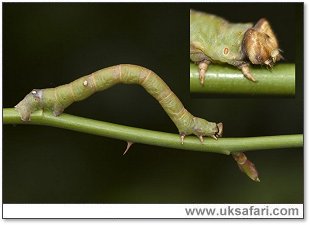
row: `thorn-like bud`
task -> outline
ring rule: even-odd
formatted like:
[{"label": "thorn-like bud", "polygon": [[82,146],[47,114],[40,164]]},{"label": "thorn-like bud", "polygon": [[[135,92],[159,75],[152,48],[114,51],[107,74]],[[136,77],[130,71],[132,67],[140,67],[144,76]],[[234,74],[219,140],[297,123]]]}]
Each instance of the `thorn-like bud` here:
[{"label": "thorn-like bud", "polygon": [[125,155],[132,145],[134,143],[130,141],[127,141],[127,146],[123,154],[124,155]]},{"label": "thorn-like bud", "polygon": [[246,155],[242,152],[235,152],[237,153],[232,153],[233,158],[234,158],[238,165],[241,171],[245,173],[248,177],[252,179],[253,181],[260,182],[260,180],[258,177],[258,173],[255,166],[251,161],[247,159]]}]

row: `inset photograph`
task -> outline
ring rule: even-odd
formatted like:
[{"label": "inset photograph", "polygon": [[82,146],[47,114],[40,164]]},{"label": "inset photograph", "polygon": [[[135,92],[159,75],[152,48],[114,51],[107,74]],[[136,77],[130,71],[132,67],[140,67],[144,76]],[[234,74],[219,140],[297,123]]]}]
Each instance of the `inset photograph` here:
[{"label": "inset photograph", "polygon": [[[290,97],[295,96],[296,81],[302,80],[303,44],[303,19],[298,3],[280,3],[276,4],[262,3],[210,3],[206,4],[192,4],[190,12],[190,59],[192,63],[190,67],[190,90],[193,95],[234,96],[282,96]],[[280,12],[275,15],[275,11]]]}]

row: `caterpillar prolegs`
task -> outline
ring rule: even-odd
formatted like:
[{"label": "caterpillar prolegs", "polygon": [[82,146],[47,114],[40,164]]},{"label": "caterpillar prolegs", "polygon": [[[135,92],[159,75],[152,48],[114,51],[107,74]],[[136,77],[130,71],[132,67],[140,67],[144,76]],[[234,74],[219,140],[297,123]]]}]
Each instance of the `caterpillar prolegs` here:
[{"label": "caterpillar prolegs", "polygon": [[70,83],[53,88],[41,89],[34,89],[20,102],[15,107],[23,121],[29,121],[32,112],[42,109],[45,110],[51,110],[55,116],[59,115],[70,105],[74,102],[83,100],[98,91],[104,90],[118,83],[131,84],[139,84],[151,95],[158,101],[179,130],[181,141],[183,143],[185,136],[193,134],[197,136],[203,143],[203,137],[208,136],[216,139],[222,135],[223,129],[223,123],[208,122],[207,120],[200,118],[194,116],[186,110],[182,103],[163,80],[151,70],[135,65],[123,64],[106,68],[95,72],[89,75],[84,76]]}]

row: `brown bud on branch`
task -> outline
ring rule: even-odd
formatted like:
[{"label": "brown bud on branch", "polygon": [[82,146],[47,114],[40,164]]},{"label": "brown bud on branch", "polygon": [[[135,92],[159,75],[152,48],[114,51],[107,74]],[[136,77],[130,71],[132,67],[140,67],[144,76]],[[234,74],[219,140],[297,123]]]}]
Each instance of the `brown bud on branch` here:
[{"label": "brown bud on branch", "polygon": [[235,152],[237,153],[232,153],[233,158],[234,158],[238,165],[241,171],[245,173],[248,177],[252,179],[253,181],[260,182],[260,180],[258,177],[258,173],[255,166],[251,161],[247,159],[246,155],[242,152]]}]

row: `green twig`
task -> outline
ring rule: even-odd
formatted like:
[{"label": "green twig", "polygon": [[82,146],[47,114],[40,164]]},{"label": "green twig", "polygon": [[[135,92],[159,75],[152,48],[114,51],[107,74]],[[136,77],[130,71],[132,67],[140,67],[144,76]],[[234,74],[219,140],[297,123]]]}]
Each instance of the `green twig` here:
[{"label": "green twig", "polygon": [[17,112],[14,108],[3,109],[3,122],[6,124],[31,124],[44,125],[62,128],[91,134],[113,138],[136,143],[140,143],[178,149],[190,150],[228,154],[235,152],[270,149],[275,149],[299,147],[303,147],[303,135],[299,134],[293,135],[266,136],[262,137],[234,138],[221,138],[217,141],[207,137],[203,144],[199,142],[198,138],[194,137],[186,137],[183,145],[181,144],[179,135],[131,127],[109,123],[65,114],[55,117],[52,113],[48,112],[38,111],[32,114],[30,122],[23,122]]},{"label": "green twig", "polygon": [[246,79],[242,74],[240,70],[227,65],[210,65],[208,68],[205,81],[203,87],[199,82],[199,74],[197,65],[193,64],[190,64],[190,89],[191,93],[198,94],[235,95],[267,95],[290,96],[294,96],[295,92],[295,64],[279,64],[269,70],[265,68],[257,67],[251,67],[251,71],[257,82],[252,82]]}]

